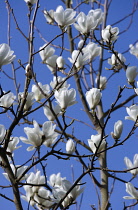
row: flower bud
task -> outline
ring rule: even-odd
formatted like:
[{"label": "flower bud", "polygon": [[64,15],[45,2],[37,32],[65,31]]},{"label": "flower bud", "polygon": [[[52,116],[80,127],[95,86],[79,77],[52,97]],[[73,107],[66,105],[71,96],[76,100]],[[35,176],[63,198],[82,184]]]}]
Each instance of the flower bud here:
[{"label": "flower bud", "polygon": [[75,152],[75,145],[72,139],[69,139],[66,144],[66,152],[69,154],[71,154]]},{"label": "flower bud", "polygon": [[138,73],[137,72],[137,67],[135,66],[131,66],[127,68],[126,71],[126,75],[127,79],[130,84],[135,82],[135,79]]},{"label": "flower bud", "polygon": [[112,137],[115,139],[119,139],[122,133],[123,128],[123,124],[121,120],[118,120],[114,125],[114,132],[111,133]]},{"label": "flower bud", "polygon": [[62,56],[60,56],[56,59],[56,63],[59,69],[63,69],[64,67],[65,61]]}]

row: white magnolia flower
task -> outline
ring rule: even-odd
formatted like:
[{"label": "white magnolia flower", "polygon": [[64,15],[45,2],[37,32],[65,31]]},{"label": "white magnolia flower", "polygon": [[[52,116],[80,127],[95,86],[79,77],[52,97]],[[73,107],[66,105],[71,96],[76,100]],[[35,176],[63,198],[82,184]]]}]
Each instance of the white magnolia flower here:
[{"label": "white magnolia flower", "polygon": [[[51,48],[49,44],[47,47],[47,44],[44,44],[43,46],[38,49],[40,50],[39,54],[41,58],[43,63],[46,63],[47,59],[53,55],[55,51],[55,50],[52,46]],[[44,50],[41,50],[42,49]]]},{"label": "white magnolia flower", "polygon": [[58,135],[54,130],[55,130],[56,125],[53,125],[51,121],[45,122],[42,126],[42,130],[40,130],[40,128],[37,122],[35,121],[33,121],[34,128],[26,127],[24,128],[24,132],[25,132],[28,138],[27,140],[25,137],[20,137],[21,141],[25,142],[23,143],[34,145],[29,147],[28,146],[27,151],[30,151],[36,148],[37,147],[41,146],[43,144],[48,147],[50,147],[55,141]]},{"label": "white magnolia flower", "polygon": [[54,203],[53,204],[52,196],[49,190],[47,190],[43,187],[41,187],[39,188],[37,193],[35,193],[33,198],[36,203],[36,205],[39,210],[44,209],[50,209]]},{"label": "white magnolia flower", "polygon": [[[24,111],[29,111],[31,108],[34,102],[34,94],[35,93],[31,92],[29,93],[28,93],[26,98],[26,102],[24,106]],[[24,97],[24,92],[20,92],[18,95],[19,101],[20,103],[22,99],[23,101]]]},{"label": "white magnolia flower", "polygon": [[125,119],[132,120],[132,121],[136,121],[138,116],[138,107],[135,103],[135,105],[133,105],[129,107],[126,108],[127,114],[130,116],[126,116]]},{"label": "white magnolia flower", "polygon": [[[60,113],[60,107],[58,103],[55,107],[53,104],[51,104],[52,108],[52,110],[50,108],[49,105],[45,105],[43,108],[45,116],[49,119],[47,120],[54,121],[55,119],[55,117],[53,113],[54,111],[55,115],[58,116],[62,113]],[[52,111],[53,110],[53,111],[52,113]]]},{"label": "white magnolia flower", "polygon": [[[100,76],[100,80],[99,87],[100,90],[104,90],[106,87],[107,82],[107,78],[106,77]],[[95,80],[95,81],[97,85],[97,77]]]},{"label": "white magnolia flower", "polygon": [[[133,164],[130,159],[126,157],[125,156],[124,161],[127,167],[127,169],[129,169],[133,168],[138,167],[138,154],[135,154],[133,160]],[[134,176],[138,174],[138,168],[134,169],[133,169],[129,171],[129,172],[133,174]]]},{"label": "white magnolia flower", "polygon": [[125,196],[122,198],[127,199],[134,199],[138,200],[138,192],[130,182],[126,183],[126,192],[132,196]]},{"label": "white magnolia flower", "polygon": [[95,10],[90,10],[88,14],[89,15],[86,15],[82,12],[80,12],[76,18],[77,23],[78,24],[74,23],[75,28],[81,33],[83,34],[87,34],[92,30],[94,30],[100,23],[101,25],[101,23],[103,19],[103,14],[101,9],[97,9]]},{"label": "white magnolia flower", "polygon": [[23,146],[19,145],[21,146],[17,146],[18,142],[19,144],[19,138],[17,137],[11,137],[9,143],[8,142],[7,152],[13,153],[13,151]]},{"label": "white magnolia flower", "polygon": [[24,0],[26,3],[34,5],[32,4],[34,4],[38,1],[36,0]]},{"label": "white magnolia flower", "polygon": [[87,53],[82,54],[79,50],[74,50],[72,53],[72,58],[68,58],[71,63],[75,65],[77,69],[79,69],[83,67],[88,59],[89,59],[89,54]]},{"label": "white magnolia flower", "polygon": [[0,44],[0,68],[4,65],[6,65],[12,62],[13,62],[13,61],[16,57],[17,56],[13,55],[14,51],[11,51],[11,50],[8,44],[2,43],[4,44]]},{"label": "white magnolia flower", "polygon": [[46,19],[47,23],[52,24],[54,21],[54,10],[48,10],[50,11],[44,10],[43,13],[44,11],[44,15]]},{"label": "white magnolia flower", "polygon": [[75,152],[75,144],[72,139],[69,139],[66,143],[66,152],[69,154],[71,154]]},{"label": "white magnolia flower", "polygon": [[[57,203],[62,199],[72,186],[72,184],[67,180],[62,180],[61,186],[57,186],[53,187],[52,192],[54,197],[54,201]],[[72,202],[76,200],[76,199],[84,190],[84,188],[80,188],[80,185],[79,184],[72,189],[72,190],[64,200],[62,203],[62,204],[64,208],[71,204]]]},{"label": "white magnolia flower", "polygon": [[127,67],[126,72],[126,76],[129,83],[131,83],[135,82],[135,79],[138,73],[137,71],[137,67],[135,66],[129,66],[131,67]]},{"label": "white magnolia flower", "polygon": [[65,176],[64,178],[60,176],[62,175],[59,173],[56,174],[54,174],[50,175],[48,183],[51,187],[55,187],[63,185],[62,184],[62,180],[65,180],[66,178]]},{"label": "white magnolia flower", "polygon": [[50,70],[53,75],[56,71],[57,67],[57,61],[56,63],[58,56],[57,55],[53,55],[47,59],[46,62],[47,66]]},{"label": "white magnolia flower", "polygon": [[68,106],[71,106],[77,103],[76,100],[76,93],[75,89],[72,89],[74,88],[68,90],[68,89],[64,87],[65,88],[60,89],[59,91],[55,90],[55,95],[54,93],[55,99],[58,101],[56,101],[59,105],[61,108],[61,110],[65,110]]},{"label": "white magnolia flower", "polygon": [[57,22],[60,27],[65,27],[70,25],[74,23],[75,21],[74,16],[76,15],[76,11],[72,10],[74,9],[68,8],[64,10],[62,6],[61,5],[57,7],[56,12],[54,12],[54,18],[56,22]]},{"label": "white magnolia flower", "polygon": [[119,28],[117,27],[111,28],[113,27],[109,25],[107,26],[106,27],[106,28],[102,30],[102,37],[104,41],[105,42],[109,43],[109,44],[114,41],[117,40],[118,36],[117,36],[119,32]]},{"label": "white magnolia flower", "polygon": [[136,56],[137,59],[138,57],[138,41],[135,45],[134,47],[132,44],[129,45],[130,51],[129,51],[131,54]]},{"label": "white magnolia flower", "polygon": [[59,56],[56,60],[57,67],[60,69],[63,69],[64,67],[65,61],[62,56]]},{"label": "white magnolia flower", "polygon": [[100,47],[96,44],[92,42],[90,42],[84,49],[83,47],[83,52],[84,54],[87,53],[89,54],[89,61],[91,61],[95,59],[95,57],[99,56],[101,53],[101,47]]},{"label": "white magnolia flower", "polygon": [[0,99],[0,106],[2,106],[4,108],[9,108],[13,103],[16,98],[16,96],[11,92],[7,92],[9,93],[5,93]]},{"label": "white magnolia flower", "polygon": [[41,91],[39,90],[42,90],[47,96],[49,94],[50,90],[50,88],[48,84],[42,85],[42,83],[38,82],[38,86],[34,84],[32,86],[32,92],[34,93],[34,97],[36,101],[40,101],[41,99],[45,98],[45,97]]},{"label": "white magnolia flower", "polygon": [[0,125],[0,142],[2,142],[5,136],[6,132],[5,126],[1,124]]},{"label": "white magnolia flower", "polygon": [[122,133],[123,127],[123,122],[120,120],[118,120],[114,125],[114,132],[111,133],[112,137],[115,139],[119,139]]},{"label": "white magnolia flower", "polygon": [[[106,140],[104,139],[105,138],[101,139],[101,134],[97,134],[95,135],[91,135],[91,139],[88,139],[88,143],[90,148],[91,148],[92,152],[95,153],[97,151],[98,152],[102,152],[100,151],[104,150],[106,144]],[[97,150],[97,148],[99,148],[98,151]]]},{"label": "white magnolia flower", "polygon": [[[15,175],[15,179],[18,179],[28,167],[29,166],[22,166],[18,165],[14,166],[13,164],[10,164],[10,166],[12,170],[14,175]],[[9,177],[7,173],[3,173],[3,174],[8,181],[10,181]],[[21,181],[27,178],[28,176],[28,174],[24,175],[26,176],[23,176],[21,180],[19,181]]]},{"label": "white magnolia flower", "polygon": [[59,76],[56,77],[55,75],[53,78],[53,81],[50,82],[50,87],[51,85],[52,89],[55,89],[59,87],[63,81],[65,81],[62,85],[60,88],[65,88],[63,87],[69,88],[70,86],[71,85],[66,83],[68,82],[64,80],[66,79],[66,78]]},{"label": "white magnolia flower", "polygon": [[78,44],[78,48],[79,50],[83,48],[84,44],[84,40],[80,40]]},{"label": "white magnolia flower", "polygon": [[123,63],[127,62],[126,61],[125,57],[120,53],[118,53],[118,58],[121,60],[119,61],[115,55],[116,54],[112,54],[111,58],[108,59],[108,63],[112,66],[118,69],[118,70],[122,68],[122,66],[120,62],[121,61]]},{"label": "white magnolia flower", "polygon": [[95,109],[95,108],[99,103],[101,99],[102,95],[102,92],[101,94],[100,89],[94,88],[90,89],[90,90],[86,92],[86,99],[89,105],[90,109]]}]

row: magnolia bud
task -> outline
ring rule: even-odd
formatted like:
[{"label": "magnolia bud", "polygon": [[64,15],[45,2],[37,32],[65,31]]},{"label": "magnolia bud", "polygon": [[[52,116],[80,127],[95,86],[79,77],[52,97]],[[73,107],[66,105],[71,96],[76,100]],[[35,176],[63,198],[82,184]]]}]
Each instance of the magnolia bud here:
[{"label": "magnolia bud", "polygon": [[75,152],[75,145],[72,139],[69,139],[66,144],[66,152],[69,154],[71,154]]},{"label": "magnolia bud", "polygon": [[114,125],[114,132],[111,133],[112,137],[115,139],[119,139],[122,133],[123,128],[123,124],[121,120],[118,120]]}]

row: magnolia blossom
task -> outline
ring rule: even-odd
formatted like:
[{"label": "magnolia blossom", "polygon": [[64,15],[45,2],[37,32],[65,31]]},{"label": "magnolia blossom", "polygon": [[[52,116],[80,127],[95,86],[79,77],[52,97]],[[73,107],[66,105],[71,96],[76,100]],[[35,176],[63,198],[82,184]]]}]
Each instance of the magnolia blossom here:
[{"label": "magnolia blossom", "polygon": [[136,56],[137,59],[138,57],[138,41],[135,45],[134,47],[132,44],[129,45],[130,51],[129,51],[131,54]]},{"label": "magnolia blossom", "polygon": [[66,178],[65,176],[64,178],[60,176],[62,175],[59,173],[56,174],[54,174],[50,175],[48,183],[51,187],[55,187],[63,185],[62,184],[62,180],[65,180]]},{"label": "magnolia blossom", "polygon": [[41,84],[43,83],[38,82],[38,85],[33,84],[32,87],[32,92],[34,93],[34,97],[36,101],[40,101],[41,99],[45,98],[45,97],[41,91],[42,90],[46,96],[50,91],[50,89],[48,84],[44,85]]},{"label": "magnolia blossom", "polygon": [[127,167],[127,169],[135,168],[137,169],[133,169],[129,171],[129,172],[133,174],[134,176],[138,174],[138,168],[135,167],[138,167],[138,154],[135,154],[133,160],[133,164],[130,159],[126,157],[125,156],[124,161]]},{"label": "magnolia blossom", "polygon": [[48,10],[50,11],[44,10],[43,13],[44,11],[44,15],[46,19],[47,23],[52,24],[54,21],[54,10]]},{"label": "magnolia blossom", "polygon": [[74,23],[75,21],[74,16],[76,15],[76,11],[72,10],[74,9],[68,8],[64,10],[62,6],[61,5],[57,7],[56,12],[54,12],[54,18],[56,22],[57,22],[60,27],[65,27],[70,25]]},{"label": "magnolia blossom", "polygon": [[127,184],[126,182],[126,192],[132,196],[125,196],[122,198],[127,199],[134,199],[138,200],[138,192],[134,187],[132,184],[133,183],[128,182]]},{"label": "magnolia blossom", "polygon": [[13,153],[13,151],[23,146],[19,145],[21,146],[17,146],[19,142],[19,138],[17,137],[11,137],[9,143],[8,142],[7,152]]},{"label": "magnolia blossom", "polygon": [[74,50],[72,53],[72,58],[68,58],[70,62],[74,64],[78,70],[79,69],[82,68],[85,64],[85,63],[89,58],[89,54],[87,52],[83,54],[78,50]]},{"label": "magnolia blossom", "polygon": [[79,50],[83,48],[84,44],[84,40],[80,40],[78,44],[78,48]]},{"label": "magnolia blossom", "polygon": [[126,72],[126,76],[129,83],[134,83],[135,81],[135,79],[138,73],[137,71],[137,67],[135,66],[129,66],[131,67],[127,67]]},{"label": "magnolia blossom", "polygon": [[117,40],[118,36],[117,36],[119,32],[119,28],[117,27],[111,28],[113,27],[109,25],[107,26],[106,27],[106,28],[102,30],[102,37],[104,41],[105,42],[110,43],[116,40]]},{"label": "magnolia blossom", "polygon": [[21,141],[25,142],[23,143],[34,145],[29,147],[28,146],[27,151],[30,151],[36,148],[37,147],[41,146],[43,144],[48,147],[50,147],[55,141],[58,135],[54,130],[55,130],[56,125],[52,125],[52,122],[50,121],[44,123],[42,127],[42,130],[40,130],[40,128],[37,122],[35,121],[33,121],[34,128],[26,127],[24,128],[24,132],[25,132],[28,138],[27,140],[25,137],[20,137]]},{"label": "magnolia blossom", "polygon": [[38,1],[36,0],[24,0],[26,3],[34,5],[32,4],[34,4]]},{"label": "magnolia blossom", "polygon": [[[53,81],[50,82],[50,87],[51,85],[52,89],[55,89],[59,87],[60,85],[61,87],[59,88],[62,88],[64,87],[69,88],[70,86],[71,85],[66,83],[68,82],[64,80],[67,79],[66,78],[59,76],[56,77],[55,75],[53,78]],[[65,81],[64,84],[63,81]],[[61,84],[62,82],[63,84],[62,83],[62,87]]]},{"label": "magnolia blossom", "polygon": [[[35,93],[31,92],[29,93],[28,93],[26,98],[26,102],[24,106],[24,111],[29,111],[31,108],[34,102],[34,94]],[[20,92],[18,95],[19,101],[20,103],[24,98],[24,92]]]},{"label": "magnolia blossom", "polygon": [[94,88],[90,89],[90,90],[86,92],[86,99],[89,105],[90,109],[95,109],[95,108],[99,103],[101,99],[102,95],[102,92],[101,94],[100,89]]},{"label": "magnolia blossom", "polygon": [[0,142],[2,142],[5,136],[6,132],[5,126],[1,124],[0,125]]},{"label": "magnolia blossom", "polygon": [[115,139],[119,139],[122,133],[123,127],[123,122],[120,120],[118,120],[114,125],[114,132],[111,133],[112,137]]},{"label": "magnolia blossom", "polygon": [[38,49],[40,50],[39,54],[41,58],[43,63],[46,63],[47,59],[53,55],[55,51],[55,50],[52,46],[51,48],[49,44],[48,47],[47,44],[44,45]]},{"label": "magnolia blossom", "polygon": [[[43,108],[45,116],[49,119],[47,120],[54,121],[55,119],[55,117],[53,113],[54,111],[55,115],[58,116],[62,113],[60,113],[60,107],[58,103],[55,107],[53,104],[51,104],[52,108],[52,110],[50,108],[49,105],[45,105]],[[53,111],[52,113],[52,111],[53,110]]]},{"label": "magnolia blossom", "polygon": [[[120,53],[118,53],[118,55],[116,56],[115,54],[112,54],[111,58],[108,59],[108,63],[112,66],[118,69],[118,70],[122,68],[122,65],[121,64],[122,63],[125,63],[126,61],[125,57]],[[118,59],[119,58],[121,60],[119,61]],[[117,58],[117,56],[118,56],[118,58]],[[120,63],[120,61],[121,61],[121,63]]]},{"label": "magnolia blossom", "polygon": [[0,68],[4,65],[6,65],[12,62],[13,62],[13,61],[16,57],[17,56],[13,55],[14,51],[11,51],[11,50],[8,44],[2,43],[4,44],[0,44]]},{"label": "magnolia blossom", "polygon": [[75,152],[75,144],[72,139],[69,139],[66,144],[66,152],[69,154],[71,154]]},{"label": "magnolia blossom", "polygon": [[132,120],[132,121],[136,121],[138,116],[138,106],[135,104],[131,106],[126,108],[126,110],[129,116],[126,116],[125,119]]},{"label": "magnolia blossom", "polygon": [[47,59],[46,62],[47,66],[53,75],[56,71],[57,67],[57,60],[58,56],[57,55],[53,55]]},{"label": "magnolia blossom", "polygon": [[[99,87],[100,90],[104,90],[106,87],[107,82],[107,78],[102,76],[100,76]],[[97,83],[98,79],[96,77],[95,81],[97,85]]]},{"label": "magnolia blossom", "polygon": [[101,54],[101,46],[100,48],[97,44],[90,42],[84,49],[83,47],[83,51],[84,55],[86,53],[88,53],[89,57],[89,61],[91,61]]},{"label": "magnolia blossom", "polygon": [[[57,203],[62,199],[72,186],[72,184],[67,180],[62,180],[61,186],[57,186],[53,187],[52,192],[54,197],[54,201]],[[84,188],[80,188],[80,185],[79,184],[72,189],[72,190],[67,196],[62,203],[62,204],[64,208],[71,204],[84,190]]]},{"label": "magnolia blossom", "polygon": [[95,10],[90,10],[88,14],[89,15],[86,15],[82,12],[80,12],[76,18],[77,23],[78,24],[74,23],[75,28],[81,33],[83,34],[87,34],[92,30],[94,30],[100,23],[101,25],[101,23],[103,19],[103,14],[101,9],[97,9]]},{"label": "magnolia blossom", "polygon": [[[28,167],[29,166],[22,166],[18,165],[14,166],[13,164],[10,164],[11,170],[12,168],[13,174],[14,174],[16,179],[18,179],[24,172]],[[4,175],[6,179],[10,181],[9,177],[7,173],[3,173],[3,175]],[[27,174],[23,176],[20,181],[21,181],[27,178],[28,176],[28,174]]]},{"label": "magnolia blossom", "polygon": [[72,89],[74,88],[68,90],[65,86],[64,88],[60,89],[59,91],[55,90],[55,95],[54,93],[55,99],[58,101],[56,101],[59,105],[61,108],[61,110],[65,110],[68,106],[71,106],[77,103],[76,100],[76,93],[75,89]]},{"label": "magnolia blossom", "polygon": [[[106,144],[106,140],[104,139],[105,138],[101,139],[101,134],[97,134],[95,135],[91,135],[91,139],[88,139],[88,143],[90,148],[91,148],[92,152],[95,153],[97,152],[98,153],[102,151],[103,150],[104,150]],[[97,150],[98,147],[98,152]]]},{"label": "magnolia blossom", "polygon": [[16,98],[16,96],[11,92],[7,92],[9,93],[5,93],[0,99],[0,106],[2,106],[4,108],[9,108],[13,103]]},{"label": "magnolia blossom", "polygon": [[56,60],[57,67],[60,69],[63,69],[64,67],[65,61],[62,56],[59,56]]}]

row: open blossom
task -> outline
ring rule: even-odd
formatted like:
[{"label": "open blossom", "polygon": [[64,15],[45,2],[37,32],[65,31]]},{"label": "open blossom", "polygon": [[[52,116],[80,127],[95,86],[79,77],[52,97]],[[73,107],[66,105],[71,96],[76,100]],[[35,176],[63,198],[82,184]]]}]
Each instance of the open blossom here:
[{"label": "open blossom", "polygon": [[76,15],[76,11],[72,10],[74,9],[68,8],[64,10],[62,6],[60,4],[60,7],[59,5],[54,13],[54,18],[56,22],[57,22],[60,27],[65,27],[70,25],[74,23],[75,21],[74,16]]},{"label": "open blossom", "polygon": [[6,132],[5,126],[1,124],[0,125],[0,142],[2,142],[5,136]]},{"label": "open blossom", "polygon": [[38,1],[36,0],[24,0],[26,3],[34,5],[32,4],[34,4]]},{"label": "open blossom", "polygon": [[17,56],[13,55],[14,51],[11,50],[8,44],[2,43],[4,44],[0,44],[0,68],[4,65],[6,65],[12,62],[13,62],[13,61],[16,57]]},{"label": "open blossom", "polygon": [[[104,90],[106,87],[107,82],[107,78],[102,76],[100,76],[99,88],[100,90]],[[97,77],[95,80],[95,81],[97,85]]]},{"label": "open blossom", "polygon": [[115,55],[116,54],[112,54],[111,58],[108,59],[108,63],[112,66],[118,69],[118,70],[122,68],[122,65],[121,64],[122,63],[125,63],[126,61],[125,57],[120,53],[118,53],[118,57],[120,59],[120,61],[118,59],[117,58]]},{"label": "open blossom", "polygon": [[2,106],[4,108],[9,108],[13,103],[16,98],[16,96],[11,92],[7,92],[9,93],[5,93],[0,99],[0,106]]},{"label": "open blossom", "polygon": [[91,42],[84,48],[83,49],[83,53],[85,53],[83,54],[88,53],[89,59],[89,61],[91,61],[95,59],[95,58],[101,54],[101,47],[100,47],[96,44],[92,42]]},{"label": "open blossom", "polygon": [[71,88],[73,89],[68,89],[64,87],[64,88],[58,90],[60,91],[55,90],[55,95],[54,93],[55,99],[58,101],[56,101],[59,105],[61,108],[61,110],[65,110],[68,106],[71,106],[77,103],[76,100],[76,93],[75,89]]},{"label": "open blossom", "polygon": [[101,139],[101,134],[97,134],[95,135],[91,135],[91,139],[88,139],[88,143],[90,148],[91,148],[92,152],[95,153],[96,152],[98,147],[99,147],[98,152],[102,151],[103,150],[104,150],[106,144],[106,140],[104,139],[105,138]]},{"label": "open blossom", "polygon": [[58,56],[57,55],[53,55],[49,57],[46,61],[47,66],[53,75],[56,71],[57,67],[57,60]]},{"label": "open blossom", "polygon": [[89,59],[89,54],[87,53],[82,54],[79,50],[74,50],[72,53],[72,58],[68,58],[71,63],[74,64],[75,64],[76,68],[79,69],[83,67],[88,59]]},{"label": "open blossom", "polygon": [[137,59],[138,57],[138,41],[135,45],[134,47],[132,44],[129,45],[130,51],[129,51],[131,54],[136,56]]},{"label": "open blossom", "polygon": [[41,90],[47,95],[50,91],[49,85],[48,84],[44,85],[41,84],[43,83],[38,82],[38,86],[34,84],[32,86],[32,92],[34,93],[34,97],[36,101],[40,101],[41,99],[45,98],[45,97],[41,91]]},{"label": "open blossom", "polygon": [[59,173],[55,174],[50,175],[48,183],[51,187],[60,186],[62,185],[62,180],[65,180],[66,178],[65,176],[64,178],[60,176],[62,175]]},{"label": "open blossom", "polygon": [[130,196],[125,196],[122,198],[127,199],[134,199],[138,200],[138,192],[134,187],[132,184],[133,183],[128,182],[127,184],[126,182],[126,191],[129,195],[130,193]]},{"label": "open blossom", "polygon": [[120,120],[118,120],[114,125],[114,132],[111,133],[112,137],[115,139],[119,139],[122,133],[123,127],[123,122]]},{"label": "open blossom", "polygon": [[90,89],[90,90],[86,92],[86,99],[89,105],[90,109],[95,109],[95,108],[99,103],[101,99],[102,93],[101,94],[100,89],[94,88]]},{"label": "open blossom", "polygon": [[59,76],[54,76],[53,79],[54,80],[50,82],[50,86],[54,89],[58,88],[61,84],[63,81],[65,81],[62,85],[60,88],[66,87],[67,88],[71,87],[69,86],[71,85],[66,83],[68,82],[64,80],[67,79],[66,78]]},{"label": "open blossom", "polygon": [[103,14],[101,9],[98,9],[94,10],[90,10],[88,14],[89,15],[86,15],[82,12],[80,12],[76,18],[77,23],[74,23],[74,27],[81,33],[83,34],[87,34],[92,30],[94,30],[100,23],[101,25],[101,23],[103,19]]},{"label": "open blossom", "polygon": [[75,144],[72,139],[69,139],[66,144],[66,152],[69,154],[71,154],[75,152]]},{"label": "open blossom", "polygon": [[54,130],[55,130],[56,125],[53,125],[51,121],[45,122],[42,126],[42,130],[40,130],[40,128],[37,122],[35,121],[33,121],[34,128],[26,127],[24,128],[24,132],[25,132],[28,138],[28,139],[24,137],[20,137],[21,141],[25,142],[23,143],[34,145],[29,147],[28,146],[27,151],[30,151],[36,148],[37,147],[41,146],[43,144],[48,147],[50,147],[55,141],[58,135]]},{"label": "open blossom", "polygon": [[11,137],[9,143],[8,142],[7,152],[13,153],[13,151],[23,146],[19,145],[21,146],[17,146],[19,142],[19,138],[17,137]]},{"label": "open blossom", "polygon": [[131,106],[126,108],[127,114],[130,116],[126,116],[125,119],[132,120],[132,121],[136,121],[138,117],[138,106],[135,104]]},{"label": "open blossom", "polygon": [[102,37],[104,41],[105,42],[110,43],[116,40],[117,40],[118,36],[117,36],[119,32],[119,28],[117,27],[111,28],[113,27],[109,25],[107,26],[106,27],[106,28],[102,30]]},{"label": "open blossom", "polygon": [[[52,110],[50,108],[49,105],[45,105],[43,108],[45,116],[49,119],[47,120],[54,121],[55,119],[55,117],[53,113],[54,111],[55,114],[57,116],[58,116],[62,113],[59,112],[61,112],[60,108],[61,109],[58,103],[55,107],[53,104],[51,104],[52,108]],[[53,110],[53,111],[52,113],[52,111]]]},{"label": "open blossom", "polygon": [[[124,161],[127,167],[127,169],[129,169],[133,168],[138,167],[138,154],[135,154],[133,160],[133,164],[130,159],[126,157],[125,156]],[[134,176],[138,174],[138,168],[134,169],[133,169],[129,171],[130,173],[134,175]]]},{"label": "open blossom", "polygon": [[45,43],[43,46],[38,49],[40,50],[39,54],[41,58],[43,63],[46,63],[47,59],[53,55],[55,51],[55,50],[52,46],[51,48],[49,44],[47,47]]},{"label": "open blossom", "polygon": [[48,10],[50,11],[44,10],[43,13],[44,11],[44,15],[46,19],[47,23],[52,24],[54,21],[54,10]]},{"label": "open blossom", "polygon": [[129,66],[131,67],[127,67],[126,72],[126,76],[129,83],[131,83],[135,82],[135,79],[138,73],[137,71],[137,67],[135,66]]},{"label": "open blossom", "polygon": [[[29,166],[22,166],[18,165],[14,166],[13,164],[10,164],[10,166],[12,170],[14,175],[15,175],[16,179],[18,179],[28,167]],[[9,179],[9,177],[7,173],[3,173],[3,174],[8,181]],[[28,176],[28,174],[27,174],[25,175],[24,175],[20,181],[21,181],[27,178]]]}]

